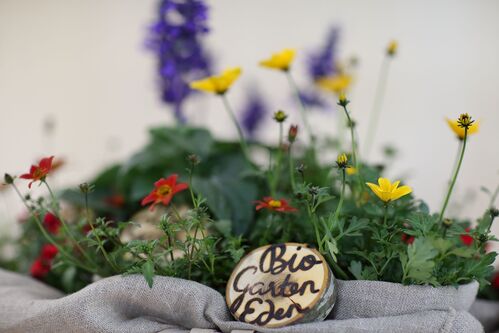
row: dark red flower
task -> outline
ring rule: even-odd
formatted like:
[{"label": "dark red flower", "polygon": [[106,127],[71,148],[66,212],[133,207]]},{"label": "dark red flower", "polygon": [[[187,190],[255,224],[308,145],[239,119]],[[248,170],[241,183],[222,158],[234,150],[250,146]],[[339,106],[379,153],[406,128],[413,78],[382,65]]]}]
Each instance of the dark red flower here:
[{"label": "dark red flower", "polygon": [[464,230],[468,233],[460,235],[461,241],[465,246],[470,246],[473,244],[474,238],[469,234],[471,230],[471,228],[469,227]]},{"label": "dark red flower", "polygon": [[152,203],[150,210],[153,210],[155,206],[160,203],[166,206],[169,204],[175,194],[188,188],[188,183],[177,183],[178,175],[174,174],[165,179],[162,178],[154,183],[154,188],[149,195],[144,198],[141,203],[142,206]]},{"label": "dark red flower", "polygon": [[49,261],[51,260],[57,255],[58,251],[57,247],[55,245],[51,244],[45,244],[42,248],[40,252],[40,258],[43,260]]},{"label": "dark red flower", "polygon": [[40,258],[37,258],[33,263],[30,269],[30,272],[33,277],[41,279],[42,278],[46,276],[49,272],[51,268],[51,267],[50,263]]},{"label": "dark red flower", "polygon": [[20,176],[20,178],[24,179],[33,180],[28,184],[29,188],[31,188],[32,183],[36,181],[44,181],[47,175],[48,175],[52,168],[52,163],[54,156],[43,158],[42,158],[39,163],[38,165],[32,165],[29,172]]},{"label": "dark red flower", "polygon": [[415,237],[413,236],[408,235],[404,233],[403,233],[401,238],[403,242],[409,245],[413,243],[415,239]]},{"label": "dark red flower", "polygon": [[125,203],[125,199],[123,195],[117,194],[110,196],[105,199],[106,203],[110,205],[111,206],[118,208],[122,207]]},{"label": "dark red flower", "polygon": [[265,197],[264,196],[263,201],[256,201],[256,209],[257,211],[263,209],[263,208],[279,212],[295,212],[298,210],[288,204],[287,200],[283,199],[274,199],[271,197]]},{"label": "dark red flower", "polygon": [[498,289],[499,291],[499,272],[496,272],[493,277],[491,283],[491,284],[494,289]]},{"label": "dark red flower", "polygon": [[48,231],[53,234],[58,234],[59,230],[61,226],[61,221],[55,215],[50,212],[47,212],[44,218],[43,223],[43,224],[47,230]]}]

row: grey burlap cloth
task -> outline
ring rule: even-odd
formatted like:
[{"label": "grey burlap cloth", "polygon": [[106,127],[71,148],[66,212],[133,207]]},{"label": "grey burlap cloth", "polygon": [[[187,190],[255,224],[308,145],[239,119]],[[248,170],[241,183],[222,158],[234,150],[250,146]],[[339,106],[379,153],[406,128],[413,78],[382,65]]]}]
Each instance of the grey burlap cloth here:
[{"label": "grey burlap cloth", "polygon": [[78,292],[67,296],[28,277],[0,270],[0,332],[17,333],[94,332],[115,333],[189,332],[192,328],[211,329],[227,333],[237,330],[252,330],[256,332],[303,333],[342,332],[460,332],[464,333],[483,332],[482,326],[468,311],[476,295],[478,284],[473,283],[456,288],[451,287],[437,288],[421,286],[405,286],[391,283],[367,281],[338,281],[338,299],[330,320],[313,323],[290,326],[279,329],[265,329],[234,321],[229,314],[223,297],[213,289],[197,283],[174,278],[155,277],[153,289],[149,289],[142,276],[117,276],[104,279],[90,285]]}]

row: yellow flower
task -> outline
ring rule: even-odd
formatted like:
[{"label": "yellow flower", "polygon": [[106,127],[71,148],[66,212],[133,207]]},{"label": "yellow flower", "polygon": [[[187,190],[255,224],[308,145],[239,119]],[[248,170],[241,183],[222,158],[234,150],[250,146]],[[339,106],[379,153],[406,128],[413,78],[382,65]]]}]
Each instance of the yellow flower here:
[{"label": "yellow flower", "polygon": [[404,186],[398,187],[400,181],[396,181],[392,184],[389,179],[383,178],[379,178],[378,181],[379,186],[375,184],[371,183],[366,183],[375,194],[383,201],[387,203],[388,202],[396,200],[403,196],[408,194],[412,192],[411,186]]},{"label": "yellow flower", "polygon": [[398,42],[396,40],[392,40],[388,45],[387,48],[387,54],[390,56],[394,56],[396,54],[398,47]]},{"label": "yellow flower", "polygon": [[241,73],[241,67],[235,67],[227,69],[217,76],[213,76],[198,80],[190,83],[190,88],[198,90],[218,94],[224,94],[236,80],[237,80]]},{"label": "yellow flower", "polygon": [[332,76],[323,78],[317,81],[318,86],[326,90],[332,91],[337,94],[343,93],[350,86],[352,79],[351,75],[343,74],[340,74]]},{"label": "yellow flower", "polygon": [[272,54],[270,58],[263,60],[259,63],[261,66],[273,69],[281,70],[285,71],[289,70],[291,64],[295,56],[296,51],[293,49],[285,49],[277,53]]},{"label": "yellow flower", "polygon": [[[457,120],[452,120],[448,118],[446,118],[448,125],[461,141],[462,140],[464,139],[465,129],[462,127],[460,127]],[[480,122],[476,121],[469,126],[467,134],[469,135],[478,132],[479,128],[479,123]]]},{"label": "yellow flower", "polygon": [[347,175],[355,175],[357,172],[357,168],[350,166],[346,168],[346,171]]}]

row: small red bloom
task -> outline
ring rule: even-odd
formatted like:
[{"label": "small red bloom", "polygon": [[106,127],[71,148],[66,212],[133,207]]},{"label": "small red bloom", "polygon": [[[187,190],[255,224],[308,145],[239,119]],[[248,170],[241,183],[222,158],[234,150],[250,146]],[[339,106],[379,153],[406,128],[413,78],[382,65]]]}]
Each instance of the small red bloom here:
[{"label": "small red bloom", "polygon": [[58,251],[57,247],[55,245],[51,244],[45,244],[42,248],[40,254],[40,258],[43,260],[49,261],[51,260],[57,255]]},{"label": "small red bloom", "polygon": [[118,208],[122,207],[125,203],[125,197],[119,194],[115,194],[115,195],[110,196],[105,199],[106,203],[110,205],[111,206]]},{"label": "small red bloom", "polygon": [[43,224],[48,231],[53,234],[58,234],[59,230],[61,226],[61,221],[53,214],[49,212],[47,212],[44,218],[43,223]]},{"label": "small red bloom", "polygon": [[160,203],[166,206],[169,204],[175,194],[184,190],[188,189],[188,183],[177,183],[178,175],[174,174],[165,179],[162,178],[154,183],[154,188],[149,195],[148,195],[142,200],[141,205],[144,206],[150,203],[152,203],[150,210],[154,210],[155,205]]},{"label": "small red bloom", "polygon": [[40,279],[46,276],[49,272],[51,268],[51,267],[50,263],[40,258],[37,258],[33,263],[30,270],[32,276],[36,278],[40,278]]},{"label": "small red bloom", "polygon": [[460,235],[461,241],[465,246],[471,246],[473,243],[474,239],[469,233],[471,231],[471,227],[470,229],[469,227],[464,230],[468,233],[465,234]]},{"label": "small red bloom", "polygon": [[298,210],[288,204],[287,200],[283,199],[276,200],[271,197],[265,197],[264,196],[263,201],[256,201],[256,209],[257,211],[264,208],[274,211],[281,212],[295,212]]},{"label": "small red bloom", "polygon": [[44,181],[47,175],[48,175],[52,168],[52,163],[54,156],[43,158],[42,158],[39,163],[38,165],[32,165],[29,173],[21,175],[20,178],[24,179],[33,180],[28,184],[29,188],[31,188],[32,183],[36,181]]},{"label": "small red bloom", "polygon": [[499,291],[499,272],[496,272],[493,277],[491,283],[491,284],[494,289],[498,289]]},{"label": "small red bloom", "polygon": [[401,238],[403,242],[409,245],[413,243],[415,239],[415,237],[413,236],[408,235],[404,233],[403,233]]}]

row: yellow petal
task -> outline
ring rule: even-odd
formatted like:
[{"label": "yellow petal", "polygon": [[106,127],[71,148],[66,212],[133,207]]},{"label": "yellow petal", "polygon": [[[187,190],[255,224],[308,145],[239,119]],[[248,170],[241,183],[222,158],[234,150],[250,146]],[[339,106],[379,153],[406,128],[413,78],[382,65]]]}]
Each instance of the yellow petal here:
[{"label": "yellow petal", "polygon": [[212,76],[201,80],[195,81],[190,83],[190,87],[193,89],[199,90],[207,92],[220,94],[225,93],[241,74],[241,68],[237,67],[227,69],[218,76]]},{"label": "yellow petal", "polygon": [[339,94],[347,90],[352,80],[352,76],[345,74],[339,74],[329,77],[323,78],[317,81],[317,85],[322,88],[333,92]]},{"label": "yellow petal", "polygon": [[260,66],[271,68],[271,69],[288,70],[291,64],[294,59],[296,52],[294,49],[285,49],[277,53],[273,53],[271,57],[260,62]]},{"label": "yellow petal", "polygon": [[[452,130],[460,139],[464,139],[465,130],[461,127],[458,125],[457,120],[452,120],[448,118],[446,118],[446,120],[449,126]],[[477,120],[469,127],[468,131],[468,135],[474,134],[474,133],[478,132],[479,128],[479,121]]]},{"label": "yellow petal", "polygon": [[400,183],[400,181],[395,181],[395,182],[391,184],[391,188],[390,191],[393,192],[395,191]]},{"label": "yellow petal", "polygon": [[190,83],[190,88],[197,90],[214,93],[216,93],[216,87],[214,83],[211,78],[208,78],[200,80],[194,81]]},{"label": "yellow petal", "polygon": [[391,181],[386,178],[382,178],[381,176],[378,180],[379,188],[380,186],[381,191],[387,192],[391,192]]},{"label": "yellow petal", "polygon": [[404,196],[412,192],[412,191],[411,187],[407,186],[401,186],[394,191],[391,196],[391,200],[396,200],[403,196]]},{"label": "yellow petal", "polygon": [[381,200],[386,201],[388,200],[385,200],[386,196],[381,190],[379,186],[375,184],[371,183],[367,182],[369,183],[366,183],[376,196],[378,196]]}]

